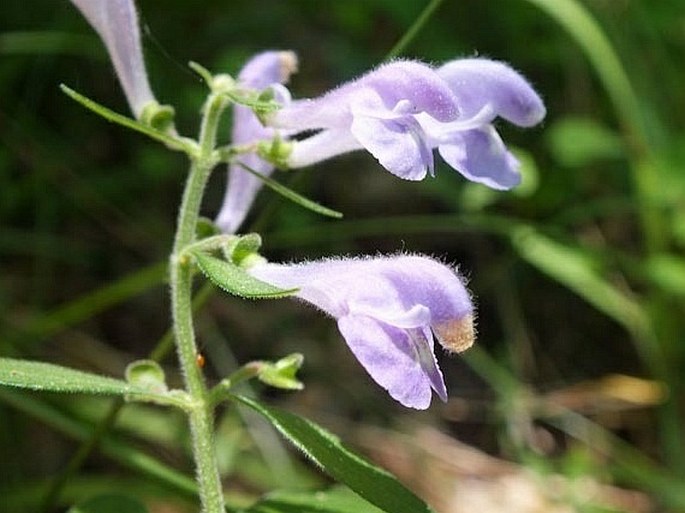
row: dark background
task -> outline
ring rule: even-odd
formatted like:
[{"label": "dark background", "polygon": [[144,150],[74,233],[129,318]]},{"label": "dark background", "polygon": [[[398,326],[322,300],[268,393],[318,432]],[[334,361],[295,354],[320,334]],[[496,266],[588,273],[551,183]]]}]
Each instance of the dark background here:
[{"label": "dark background", "polygon": [[[515,494],[581,511],[642,511],[683,508],[682,385],[685,312],[685,173],[684,91],[685,9],[680,1],[587,1],[553,6],[565,28],[534,0],[446,0],[402,55],[434,63],[465,56],[485,56],[509,62],[531,81],[544,98],[549,113],[543,125],[526,131],[501,123],[497,128],[524,163],[524,185],[504,194],[470,183],[440,162],[435,178],[416,183],[404,182],[383,171],[369,154],[353,154],[301,171],[274,175],[299,192],[345,214],[344,221],[326,220],[263,190],[245,229],[256,227],[263,236],[265,257],[283,261],[341,254],[422,252],[459,265],[478,304],[478,349],[462,358],[439,354],[452,399],[425,412],[406,411],[372,383],[348,351],[331,320],[297,302],[247,302],[215,293],[198,314],[198,331],[212,381],[245,362],[303,352],[305,390],[296,394],[260,389],[274,402],[317,420],[390,469],[442,511],[461,511],[477,499],[495,501],[513,478]],[[127,362],[147,356],[168,327],[168,304],[162,267],[171,247],[177,206],[186,170],[185,157],[92,115],[59,91],[60,82],[119,112],[129,111],[101,43],[69,1],[8,0],[0,8],[0,354],[55,362],[121,377]],[[139,1],[146,62],[157,99],[175,106],[180,133],[195,135],[205,89],[185,63],[195,60],[215,72],[236,73],[248,56],[265,49],[293,49],[300,57],[300,70],[290,85],[295,97],[314,96],[377,65],[417,18],[425,3],[407,0],[341,1],[167,1]],[[63,469],[77,445],[59,415],[90,427],[105,411],[107,400],[4,391],[0,396],[0,511],[32,511],[46,483]],[[218,443],[227,489],[243,502],[275,487],[324,486],[323,478],[286,450],[267,428],[233,411],[222,413]],[[173,467],[191,473],[182,420],[159,409],[128,406],[116,428],[118,435]],[[153,480],[138,479],[126,467],[95,450],[64,490],[64,505],[113,484],[140,495],[161,512],[183,508],[183,501]],[[564,6],[584,5],[621,62],[629,88],[593,36],[593,28],[573,18]],[[225,171],[218,168],[210,183],[202,213],[215,216],[223,194]],[[172,354],[165,362],[173,382],[175,363]],[[594,485],[592,494],[577,483]]]}]

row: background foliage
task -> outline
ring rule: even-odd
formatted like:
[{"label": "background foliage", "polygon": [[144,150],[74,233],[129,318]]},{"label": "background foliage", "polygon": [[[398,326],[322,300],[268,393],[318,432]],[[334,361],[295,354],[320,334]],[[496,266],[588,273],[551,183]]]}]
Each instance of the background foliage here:
[{"label": "background foliage", "polygon": [[[685,361],[685,100],[685,10],[680,0],[645,1],[446,0],[403,55],[437,63],[458,56],[484,55],[509,62],[531,79],[549,106],[545,126],[524,132],[502,125],[503,138],[520,149],[525,183],[513,193],[497,193],[467,182],[448,168],[438,168],[436,178],[416,185],[385,174],[369,155],[353,155],[278,179],[346,215],[342,221],[319,218],[264,191],[250,225],[264,236],[264,252],[273,259],[288,260],[340,253],[425,252],[459,264],[479,304],[479,348],[460,358],[441,357],[452,399],[421,413],[404,411],[372,383],[351,356],[330,320],[291,301],[253,303],[215,294],[199,309],[198,324],[209,376],[220,378],[245,361],[303,352],[305,391],[273,394],[273,401],[319,421],[390,469],[442,511],[462,511],[475,501],[504,500],[512,512],[507,486],[550,509],[563,506],[582,511],[682,510],[685,505],[685,451],[683,436],[683,373]],[[123,113],[128,109],[99,40],[67,0],[5,0],[0,9],[0,355],[49,361],[120,377],[129,360],[146,357],[168,328],[168,307],[163,274],[186,166],[181,157],[93,116],[58,91],[61,82]],[[422,10],[424,4],[409,0],[340,1],[206,0],[202,2],[140,0],[146,55],[156,97],[176,106],[179,130],[193,134],[204,89],[185,63],[192,59],[215,71],[235,73],[250,54],[266,48],[294,49],[302,61],[291,87],[298,96],[315,95],[381,62]],[[0,511],[31,511],[106,411],[109,399],[0,391]],[[60,503],[65,505],[113,485],[144,498],[153,508],[183,508],[189,491],[180,473],[189,473],[183,420],[153,407],[126,406],[111,433],[65,484]],[[243,504],[274,487],[296,489],[325,486],[320,476],[281,446],[273,432],[248,413],[232,409],[221,415],[218,448],[228,489],[236,504]],[[215,216],[223,194],[224,175],[215,173],[203,212]],[[271,500],[293,505],[299,498],[285,495]],[[172,379],[175,361],[165,360]]]}]

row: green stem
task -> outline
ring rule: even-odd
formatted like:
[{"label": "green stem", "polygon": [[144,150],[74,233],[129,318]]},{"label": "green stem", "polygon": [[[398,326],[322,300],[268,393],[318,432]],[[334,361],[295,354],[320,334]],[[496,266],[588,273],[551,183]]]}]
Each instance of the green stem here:
[{"label": "green stem", "polygon": [[184,250],[193,243],[203,194],[208,178],[216,162],[212,156],[215,144],[219,119],[226,104],[225,98],[212,93],[207,101],[199,139],[200,153],[193,157],[180,208],[173,251],[170,260],[170,281],[172,304],[172,314],[178,357],[185,381],[186,389],[195,404],[188,415],[198,483],[203,513],[220,513],[224,511],[224,497],[213,442],[213,409],[201,369],[196,363],[197,348],[192,317],[192,269],[189,257],[183,255]]},{"label": "green stem", "polygon": [[424,26],[442,2],[444,0],[431,0],[426,6],[409,29],[404,34],[402,37],[388,53],[385,58],[386,61],[397,57],[404,52],[409,45],[423,28]]}]

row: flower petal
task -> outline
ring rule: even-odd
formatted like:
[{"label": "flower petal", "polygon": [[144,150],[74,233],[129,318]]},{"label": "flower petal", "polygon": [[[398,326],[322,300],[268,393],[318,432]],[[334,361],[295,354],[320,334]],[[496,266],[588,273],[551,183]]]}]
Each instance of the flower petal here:
[{"label": "flower petal", "polygon": [[416,61],[396,61],[384,65],[315,99],[294,101],[274,113],[267,121],[270,126],[293,129],[301,131],[315,129],[349,129],[352,122],[351,105],[362,95],[375,94],[381,100],[383,108],[387,111],[392,111],[399,102],[408,102],[411,106],[412,115],[425,112],[437,120],[445,122],[453,120],[459,115],[455,96],[447,85],[430,66]]},{"label": "flower petal", "polygon": [[352,134],[349,130],[341,129],[326,129],[303,140],[299,141],[289,141],[292,146],[292,150],[288,158],[288,166],[291,168],[300,168],[321,162],[333,157],[352,151],[363,149],[362,145]]},{"label": "flower petal", "polygon": [[432,382],[422,366],[421,358],[412,340],[406,331],[383,324],[369,317],[358,315],[349,315],[338,319],[338,326],[348,345],[359,361],[375,381],[395,399],[405,406],[418,409],[426,409],[430,405]]},{"label": "flower petal", "polygon": [[447,390],[442,373],[438,365],[434,350],[434,344],[433,335],[430,328],[425,327],[420,330],[409,330],[408,332],[414,343],[414,345],[421,366],[424,372],[430,381],[432,388],[443,402],[446,402],[448,398]]},{"label": "flower petal", "polygon": [[519,126],[528,127],[537,124],[544,118],[546,111],[542,100],[531,86],[520,74],[504,63],[486,59],[474,58],[472,59],[459,59],[448,62],[438,69],[437,73],[447,82],[457,98],[461,114],[460,119],[466,119],[476,115],[487,104],[492,106],[493,119],[497,115]]},{"label": "flower petal", "polygon": [[384,168],[400,178],[417,181],[425,178],[427,171],[432,174],[434,165],[432,151],[425,141],[425,136],[418,123],[412,117],[406,120],[385,120],[363,115],[356,115],[352,123],[351,132],[355,137],[379,162]]},{"label": "flower petal", "polygon": [[150,88],[144,63],[140,39],[140,33],[136,9],[132,0],[71,0],[99,34],[105,45],[129,104],[136,117],[139,118],[146,104],[155,101],[153,94]]},{"label": "flower petal", "polygon": [[259,90],[265,89],[273,84],[282,84],[287,83],[291,75],[297,72],[298,64],[298,60],[296,54],[291,51],[270,50],[259,53],[250,58],[241,70],[238,76],[238,82],[242,85],[249,88]]},{"label": "flower petal", "polygon": [[442,324],[473,314],[473,304],[461,277],[451,268],[434,259],[419,255],[398,255],[360,258],[341,258],[294,264],[261,263],[250,268],[248,272],[255,277],[283,288],[299,287],[298,297],[313,304],[334,317],[341,317],[351,312],[372,315],[388,323],[403,316],[409,316],[418,304],[430,310],[430,324]]},{"label": "flower petal", "polygon": [[470,180],[500,190],[507,190],[519,184],[521,179],[518,169],[519,164],[515,157],[507,150],[503,142],[495,130],[490,124],[482,128],[455,133],[451,136],[452,140],[450,143],[444,143],[439,146],[439,153],[446,162]]},{"label": "flower petal", "polygon": [[430,325],[431,321],[431,312],[426,306],[418,304],[407,311],[396,311],[380,308],[376,305],[372,305],[353,303],[349,305],[349,314],[359,314],[374,318],[395,327],[405,329],[411,329],[422,328]]}]

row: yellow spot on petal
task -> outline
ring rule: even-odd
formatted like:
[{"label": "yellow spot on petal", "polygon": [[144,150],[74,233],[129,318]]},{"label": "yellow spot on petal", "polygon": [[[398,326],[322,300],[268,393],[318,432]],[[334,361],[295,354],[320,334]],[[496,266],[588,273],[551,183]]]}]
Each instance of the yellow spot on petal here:
[{"label": "yellow spot on petal", "polygon": [[283,51],[279,53],[280,75],[280,82],[284,83],[288,82],[290,76],[298,71],[298,60],[297,56],[294,52],[290,51]]},{"label": "yellow spot on petal", "polygon": [[472,346],[475,340],[474,317],[470,314],[458,319],[439,324],[432,326],[440,344],[446,349],[455,352],[462,352]]}]

